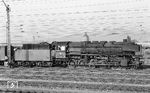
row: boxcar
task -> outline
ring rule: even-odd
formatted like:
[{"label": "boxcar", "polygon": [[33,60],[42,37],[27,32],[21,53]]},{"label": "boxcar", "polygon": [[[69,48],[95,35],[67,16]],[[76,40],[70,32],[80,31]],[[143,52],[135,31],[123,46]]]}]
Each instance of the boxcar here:
[{"label": "boxcar", "polygon": [[5,46],[0,46],[0,65],[4,65],[4,61],[6,60],[6,55]]}]

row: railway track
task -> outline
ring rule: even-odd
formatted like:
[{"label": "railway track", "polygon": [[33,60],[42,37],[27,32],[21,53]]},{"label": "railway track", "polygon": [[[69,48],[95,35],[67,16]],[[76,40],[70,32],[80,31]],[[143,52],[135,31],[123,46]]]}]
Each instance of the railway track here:
[{"label": "railway track", "polygon": [[128,81],[130,83],[131,80],[133,82],[131,83],[137,82],[141,82],[141,84],[144,80],[145,83],[149,83],[150,79],[150,75],[131,75],[125,74],[127,75],[117,74],[105,74],[107,73],[103,74],[105,73],[100,74],[96,74],[90,73],[86,74],[76,73],[46,73],[42,74],[35,73],[31,74],[0,74],[0,77],[4,77],[17,78],[25,78],[40,79],[56,79],[58,80],[62,78],[65,80],[86,80],[90,81],[92,80],[94,81],[103,80],[107,79],[112,80],[117,79],[119,81],[123,80],[124,81]]},{"label": "railway track", "polygon": [[134,75],[150,75],[150,69],[146,70],[124,70],[118,69],[120,70],[112,69],[99,69],[83,68],[74,68],[76,69],[72,68],[72,69],[67,68],[63,68],[59,67],[61,68],[56,67],[52,68],[54,67],[50,68],[40,68],[42,67],[38,68],[39,67],[35,68],[18,68],[10,69],[6,68],[4,69],[0,69],[0,74],[5,73],[18,73],[18,74],[20,73],[25,74],[23,73],[28,73],[30,74],[38,72],[39,73],[54,73],[52,72],[56,73],[54,72],[61,73],[82,73],[80,74],[87,73],[92,73],[90,72],[97,74],[105,73],[112,74],[118,74],[127,75],[125,74]]},{"label": "railway track", "polygon": [[133,74],[125,73],[127,74],[123,73],[124,74],[118,73],[109,73],[101,72],[97,73],[93,72],[86,73],[88,72],[82,73],[84,72],[65,72],[61,71],[63,72],[57,71],[53,71],[43,72],[39,71],[41,72],[35,71],[37,72],[32,71],[34,72],[29,72],[17,73],[19,72],[12,73],[12,72],[10,73],[8,72],[4,74],[0,74],[1,76],[4,75],[19,75],[34,76],[40,76],[38,75],[44,76],[48,76],[52,75],[57,76],[63,76],[61,77],[66,76],[70,76],[74,77],[78,76],[83,77],[102,77],[107,78],[105,77],[118,78],[126,78],[141,79],[146,79],[144,80],[150,79],[150,74]]},{"label": "railway track", "polygon": [[44,76],[40,75],[34,76],[28,75],[30,76],[24,75],[12,75],[8,76],[1,76],[3,77],[13,79],[25,79],[29,80],[27,79],[38,80],[48,80],[53,81],[51,80],[63,81],[61,80],[68,81],[72,81],[76,82],[80,81],[87,82],[93,82],[98,83],[96,82],[101,83],[114,83],[129,84],[133,84],[146,85],[150,85],[150,79],[141,79],[125,78],[120,78],[104,77],[89,77],[75,76],[77,77],[69,76]]},{"label": "railway track", "polygon": [[0,92],[3,93],[149,93],[147,92],[137,92],[131,91],[133,92],[129,91],[116,91],[108,90],[102,91],[98,91],[84,90],[70,89],[44,89],[46,88],[40,89],[28,87],[26,87],[22,88],[24,87],[20,88],[12,88],[14,89],[10,88],[0,87]]},{"label": "railway track", "polygon": [[71,69],[67,68],[63,69],[65,68],[56,68],[52,69],[54,68],[50,68],[42,69],[44,68],[37,70],[35,70],[39,68],[34,68],[33,70],[32,68],[25,71],[32,71],[30,70],[37,72],[35,71],[46,72],[51,72],[55,71],[56,73],[56,71],[61,73],[62,72],[70,72],[70,73],[74,72],[89,73],[91,72],[96,73],[103,73],[101,72],[106,73],[113,73],[128,74],[141,74],[142,75],[143,74],[148,75],[146,74],[150,74],[150,69],[146,70],[147,69],[143,70],[137,70],[133,69],[135,70],[127,69],[122,69],[124,70],[120,69],[119,70],[113,69],[102,69],[88,68],[75,68]]},{"label": "railway track", "polygon": [[43,71],[31,71],[33,70],[27,71],[28,70],[22,71],[18,71],[12,70],[14,71],[0,71],[0,74],[4,74],[2,73],[9,74],[40,74],[44,75],[51,74],[62,74],[60,75],[69,74],[74,74],[85,75],[83,74],[89,75],[87,74],[92,75],[103,75],[104,74],[115,75],[130,76],[141,76],[150,77],[150,73],[146,74],[147,73],[129,73],[115,72],[116,71],[112,72],[102,71],[96,72],[92,71],[94,72],[84,71],[85,72],[77,71],[58,71],[60,70],[56,71],[45,71],[47,70]]},{"label": "railway track", "polygon": [[[30,76],[32,75],[26,75],[22,76],[18,75],[10,75],[10,77],[11,78],[7,79],[2,78],[1,81],[6,80],[6,81],[11,80],[16,80],[20,82],[23,82],[23,84],[27,84],[27,86],[25,87],[31,86],[36,87],[36,85],[42,86],[44,85],[48,85],[53,86],[51,85],[55,85],[57,86],[49,87],[47,88],[53,88],[57,87],[62,88],[77,88],[73,85],[77,86],[79,85],[83,87],[87,87],[85,89],[90,85],[95,87],[99,87],[101,86],[103,88],[95,88],[98,90],[114,90],[125,91],[125,89],[129,91],[136,91],[139,92],[139,91],[150,92],[150,81],[149,79],[145,80],[139,80],[131,78],[113,78],[109,77],[97,78],[86,77],[78,76],[74,77],[64,76],[56,76],[58,75],[52,76],[48,76],[36,75]],[[58,86],[56,85],[61,85],[61,84],[65,86]],[[93,89],[88,87],[89,91],[90,90]],[[67,85],[70,85],[70,84],[72,85],[67,87]],[[113,87],[118,87],[120,88],[115,88]],[[84,89],[85,88],[81,89],[84,90]],[[94,87],[93,91],[95,89]],[[2,77],[4,77],[3,75]],[[133,90],[132,89],[133,87]]]},{"label": "railway track", "polygon": [[[72,89],[83,90],[102,91],[108,90],[123,91],[129,91],[146,92],[150,92],[150,86],[148,85],[144,85],[132,84],[128,84],[112,83],[103,83],[97,82],[99,83],[93,82],[87,82],[77,81],[79,82],[71,81],[61,81],[49,80],[51,81],[47,80],[41,80],[25,79],[13,79],[13,80],[18,81],[18,84],[19,88],[23,88],[27,87],[34,88],[44,89],[42,88],[49,89]],[[11,79],[4,79],[4,80],[0,82],[4,82],[3,83],[3,85],[5,85],[4,83],[8,83],[7,82],[8,80],[12,80]],[[3,86],[4,87],[5,87],[7,86]]]},{"label": "railway track", "polygon": [[[122,74],[123,71],[119,70],[112,72],[114,71],[104,70],[99,71],[89,70],[88,72],[87,68],[81,69],[74,69],[70,71],[69,70],[68,68],[61,68],[60,70],[49,68],[39,68],[41,69],[35,68],[31,68],[27,70],[26,71],[27,68],[21,69],[21,71],[18,67],[17,69],[13,69],[7,70],[1,69],[0,72],[0,85],[5,85],[8,80],[14,80],[18,81],[20,88],[24,88],[29,87],[42,89],[40,88],[52,89],[56,89],[54,90],[61,89],[75,90],[79,90],[86,91],[84,90],[92,91],[96,91],[94,92],[101,91],[111,90],[114,91],[127,91],[124,93],[137,92],[142,93],[150,92],[150,74],[142,73],[141,72],[141,71],[137,73],[135,71],[132,75],[132,72],[128,73],[128,71],[126,71],[123,73]],[[81,91],[77,91],[77,93],[81,93]],[[54,93],[60,93],[55,91]],[[73,93],[69,91],[68,93]],[[52,93],[54,92],[49,92]],[[68,92],[63,92],[66,93]],[[116,93],[118,92],[113,92]]]}]

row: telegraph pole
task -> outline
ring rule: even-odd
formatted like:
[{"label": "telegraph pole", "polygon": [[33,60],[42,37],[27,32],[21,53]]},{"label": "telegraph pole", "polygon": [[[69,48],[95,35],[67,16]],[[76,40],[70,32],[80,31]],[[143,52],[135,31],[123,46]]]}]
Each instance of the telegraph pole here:
[{"label": "telegraph pole", "polygon": [[10,31],[10,16],[9,12],[10,14],[10,9],[9,5],[7,5],[4,1],[4,0],[1,1],[4,3],[4,4],[6,8],[7,16],[6,30],[6,35],[7,39],[6,37],[7,45],[7,51],[8,63],[10,67],[11,61],[11,44]]}]

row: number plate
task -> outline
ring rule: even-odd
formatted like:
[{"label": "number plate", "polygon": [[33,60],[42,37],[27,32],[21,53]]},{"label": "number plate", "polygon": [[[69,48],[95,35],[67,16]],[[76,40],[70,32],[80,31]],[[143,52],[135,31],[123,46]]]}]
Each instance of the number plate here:
[{"label": "number plate", "polygon": [[12,80],[11,81],[7,81],[7,88],[18,88],[18,81]]}]

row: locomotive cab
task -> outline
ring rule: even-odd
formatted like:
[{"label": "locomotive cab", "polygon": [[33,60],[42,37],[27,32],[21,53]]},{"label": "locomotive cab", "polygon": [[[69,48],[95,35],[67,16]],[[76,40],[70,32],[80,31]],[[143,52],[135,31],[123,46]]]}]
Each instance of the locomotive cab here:
[{"label": "locomotive cab", "polygon": [[67,53],[68,49],[67,50],[68,46],[68,42],[53,42],[52,45],[53,46],[52,55],[53,64],[54,66],[57,65],[61,65],[66,66],[68,61]]},{"label": "locomotive cab", "polygon": [[60,58],[61,59],[66,58],[66,46],[58,46],[58,49],[55,50],[55,54],[54,57],[59,59]]}]

